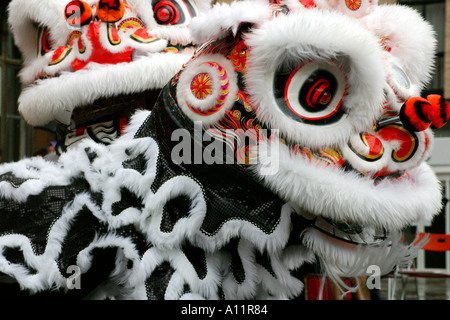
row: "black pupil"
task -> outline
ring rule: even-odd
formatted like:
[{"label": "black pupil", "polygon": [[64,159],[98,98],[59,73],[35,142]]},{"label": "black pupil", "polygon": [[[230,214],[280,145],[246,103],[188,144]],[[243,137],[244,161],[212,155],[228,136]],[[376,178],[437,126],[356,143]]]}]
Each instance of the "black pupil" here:
[{"label": "black pupil", "polygon": [[174,10],[172,7],[168,6],[160,6],[155,13],[155,17],[158,22],[161,23],[169,23],[173,21],[175,16]]},{"label": "black pupil", "polygon": [[[163,0],[161,1],[157,0],[153,0],[152,4],[154,12],[154,18],[158,24],[167,25],[171,24],[172,25],[185,23],[186,19],[181,6],[176,1],[170,0]],[[183,5],[188,3],[190,1],[184,0],[186,1],[182,1]]]},{"label": "black pupil", "polygon": [[337,81],[333,74],[328,71],[322,69],[318,69],[313,72],[304,83],[299,92],[299,102],[307,111],[312,112],[319,112],[327,108],[332,99],[336,92],[337,88]]},{"label": "black pupil", "polygon": [[[340,85],[345,85],[345,83],[338,83],[338,78],[326,67],[317,65],[308,71],[299,69],[291,70],[285,70],[279,69],[274,73],[273,90],[274,98],[277,105],[283,113],[292,119],[299,122],[315,125],[330,125],[339,121],[346,113],[341,107],[342,99],[337,100],[337,96]],[[295,76],[299,73],[301,80]]]}]

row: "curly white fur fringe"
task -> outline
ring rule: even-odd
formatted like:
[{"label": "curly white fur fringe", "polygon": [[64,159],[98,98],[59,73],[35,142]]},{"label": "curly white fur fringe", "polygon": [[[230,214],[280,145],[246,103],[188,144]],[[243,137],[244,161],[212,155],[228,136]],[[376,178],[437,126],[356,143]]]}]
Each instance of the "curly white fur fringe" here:
[{"label": "curly white fur fringe", "polygon": [[[419,241],[417,238],[409,244],[402,244],[401,237],[401,232],[396,232],[391,234],[389,239],[383,243],[375,246],[359,246],[343,242],[326,235],[315,229],[307,229],[303,235],[303,243],[317,255],[322,271],[324,278],[329,278],[336,286],[343,296],[349,292],[354,292],[358,289],[359,285],[358,277],[367,276],[369,266],[377,266],[380,270],[380,275],[385,275],[392,271],[396,266],[405,267],[409,266],[417,256],[418,252],[427,242],[429,238],[425,237]],[[353,286],[346,283],[344,278],[356,278],[356,284]]]}]

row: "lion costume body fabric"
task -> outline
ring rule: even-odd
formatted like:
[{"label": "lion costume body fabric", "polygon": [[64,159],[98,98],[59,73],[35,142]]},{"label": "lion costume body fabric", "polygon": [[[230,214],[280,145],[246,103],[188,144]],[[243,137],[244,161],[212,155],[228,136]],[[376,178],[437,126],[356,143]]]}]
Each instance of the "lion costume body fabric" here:
[{"label": "lion costume body fabric", "polygon": [[[304,293],[304,267],[319,263],[324,273],[339,283],[339,278],[365,275],[368,267],[377,264],[384,274],[412,259],[417,248],[401,244],[401,230],[419,219],[432,219],[441,209],[441,190],[438,180],[425,161],[433,145],[432,127],[440,127],[449,119],[448,105],[440,96],[418,97],[431,75],[435,44],[432,28],[412,9],[395,5],[378,6],[376,1],[289,0],[276,3],[253,0],[217,5],[190,21],[191,42],[202,43],[189,61],[172,74],[163,87],[155,104],[134,112],[120,136],[105,144],[93,139],[81,139],[54,163],[34,158],[0,166],[0,271],[16,280],[24,291],[35,295],[50,291],[69,296],[78,291],[88,298],[143,299],[294,299]],[[69,61],[81,70],[45,80],[62,86],[79,76],[94,80],[107,97],[134,80],[149,90],[153,73],[138,66],[122,81],[114,76],[96,80],[108,68],[127,66],[128,61],[89,68],[89,59],[80,60],[79,41],[75,54]],[[77,118],[73,108],[58,108],[67,102],[45,95],[40,109],[32,107],[29,88],[19,103],[23,114],[38,112],[42,118],[31,116],[30,122],[56,119],[67,126]],[[87,105],[98,99],[88,85],[84,90],[70,93]],[[117,40],[111,22],[105,21],[104,34]],[[95,18],[83,27],[88,30],[102,18]],[[126,4],[137,9],[142,2],[128,0]],[[70,276],[74,266],[79,272],[79,279]],[[81,283],[80,291],[72,288],[77,280]],[[162,20],[168,17],[170,9],[159,16]],[[144,18],[146,11],[135,10]],[[136,35],[134,28],[125,35]],[[92,109],[81,113],[90,116]]]}]

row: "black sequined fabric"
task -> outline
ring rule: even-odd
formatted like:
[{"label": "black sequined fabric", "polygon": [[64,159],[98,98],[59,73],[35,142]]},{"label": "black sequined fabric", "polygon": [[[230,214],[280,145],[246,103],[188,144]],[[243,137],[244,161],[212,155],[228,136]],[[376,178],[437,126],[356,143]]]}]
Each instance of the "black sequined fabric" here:
[{"label": "black sequined fabric", "polygon": [[0,183],[2,182],[6,182],[15,188],[21,187],[20,186],[29,179],[20,178],[15,176],[14,175],[12,172],[8,172],[1,175],[0,176]]},{"label": "black sequined fabric", "polygon": [[147,296],[149,300],[164,300],[167,287],[170,280],[172,276],[175,271],[168,262],[164,262],[164,263],[158,266],[153,272],[151,276],[147,279],[146,284],[146,290]]},{"label": "black sequined fabric", "polygon": [[[136,223],[114,228],[92,211],[92,205],[98,210],[104,210],[104,195],[98,191],[93,192],[92,187],[86,179],[81,177],[73,180],[69,185],[47,188],[37,195],[28,197],[27,202],[19,203],[5,199],[0,199],[0,236],[13,233],[24,235],[29,238],[36,255],[40,255],[45,252],[48,240],[48,235],[55,223],[60,219],[64,208],[72,203],[79,193],[88,195],[91,203],[78,209],[70,223],[70,227],[62,243],[60,253],[56,261],[60,274],[68,278],[67,268],[77,263],[80,252],[86,251],[95,239],[112,235],[126,239],[138,253],[139,259],[133,260],[122,255],[125,249],[116,244],[102,248],[92,248],[88,253],[94,263],[83,275],[84,290],[92,290],[107,279],[120,262],[128,270],[132,270],[135,266],[154,246],[145,234],[145,230],[139,229]],[[267,235],[271,235],[279,224],[283,201],[255,180],[254,176],[238,165],[176,164],[171,159],[171,151],[176,142],[171,141],[171,133],[178,128],[193,128],[181,114],[171,95],[170,86],[164,88],[154,109],[135,135],[135,139],[150,138],[157,143],[159,151],[157,158],[156,173],[152,183],[148,186],[148,191],[156,194],[165,183],[174,178],[184,176],[198,184],[206,204],[206,211],[199,231],[206,237],[215,237],[228,221],[241,221],[251,225]],[[181,219],[189,217],[194,201],[186,195],[179,195],[168,199],[162,204],[161,221],[158,229],[163,233],[170,234]],[[151,271],[144,283],[148,299],[164,299],[171,279],[178,272],[177,267],[169,260],[162,259]],[[240,249],[241,238],[236,237],[227,241],[218,249],[223,257],[227,257],[223,270],[229,270],[237,285],[244,285],[248,279]],[[207,279],[209,272],[206,251],[186,239],[178,249],[186,263],[191,265],[199,281]],[[118,200],[110,204],[110,215],[116,218],[131,208],[136,212],[146,212],[144,200],[127,186],[121,185],[118,190]],[[131,149],[123,151],[130,158],[122,162],[122,168],[137,171],[142,177],[149,170],[147,156],[143,154],[133,155]],[[20,264],[27,268],[30,274],[38,272],[27,264],[21,251],[11,246],[2,255],[12,263]],[[269,256],[266,252],[255,252],[254,263],[260,265],[276,278]],[[16,187],[27,181],[17,178],[12,173],[0,176],[0,181],[7,181]],[[85,151],[91,164],[101,155],[90,149]],[[217,297],[226,298],[221,284],[216,285]],[[66,297],[80,297],[90,292],[69,292]],[[184,293],[188,293],[191,287],[186,282],[183,287]]]},{"label": "black sequined fabric", "polygon": [[[37,255],[43,254],[47,244],[47,235],[53,223],[61,217],[62,210],[65,205],[74,199],[75,195],[87,189],[88,185],[86,181],[82,179],[75,179],[71,185],[63,186],[48,187],[38,194],[29,196],[24,203],[11,200],[2,199],[0,202],[0,235],[11,234],[21,234],[26,236],[32,240],[33,249]],[[101,195],[95,193],[94,198],[101,202]],[[18,178],[12,177],[13,182]]]}]

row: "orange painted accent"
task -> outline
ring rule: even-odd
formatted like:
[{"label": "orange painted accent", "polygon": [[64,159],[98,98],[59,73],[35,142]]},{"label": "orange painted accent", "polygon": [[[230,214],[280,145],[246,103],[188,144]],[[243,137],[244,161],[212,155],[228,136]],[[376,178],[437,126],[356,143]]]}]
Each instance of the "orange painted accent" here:
[{"label": "orange painted accent", "polygon": [[361,0],[347,0],[345,1],[346,5],[350,10],[355,11],[359,10],[361,6],[362,5]]},{"label": "orange painted accent", "polygon": [[99,19],[105,22],[112,23],[121,20],[124,15],[125,11],[125,6],[122,0],[100,0],[97,4],[97,8],[96,13]]},{"label": "orange painted accent", "polygon": [[144,28],[144,24],[139,19],[135,18],[130,18],[125,20],[124,20],[119,24],[118,29],[122,30],[131,29],[135,29]]},{"label": "orange painted accent", "polygon": [[449,251],[450,249],[450,234],[440,234],[422,233],[417,234],[419,235],[418,240],[413,245],[417,245],[425,236],[428,237],[428,241],[422,248],[423,250],[439,252]]},{"label": "orange painted accent", "polygon": [[307,8],[315,8],[316,6],[315,2],[312,0],[299,0],[300,3]]},{"label": "orange painted accent", "polygon": [[102,64],[115,64],[123,62],[132,62],[131,55],[134,49],[129,47],[125,48],[122,52],[117,53],[113,53],[105,49],[101,43],[99,39],[99,34],[100,22],[96,21],[90,24],[87,34],[87,37],[92,47],[92,51],[91,56],[87,60],[83,60],[75,59],[71,65],[74,70],[77,71],[84,68],[88,64],[91,62]]},{"label": "orange painted accent", "polygon": [[83,26],[88,24],[91,22],[93,14],[90,5],[84,1],[72,1],[67,4],[65,11],[65,18],[68,23],[73,26]]},{"label": "orange painted accent", "polygon": [[148,30],[144,28],[139,28],[141,29],[137,29],[130,37],[136,41],[143,43],[149,43],[154,41],[158,39],[157,37],[152,37],[148,35]]},{"label": "orange painted accent", "polygon": [[108,23],[108,36],[109,42],[113,45],[117,45],[121,43],[121,41],[118,31],[112,23]]},{"label": "orange painted accent", "polygon": [[377,133],[383,140],[388,141],[396,141],[400,142],[400,147],[393,152],[392,156],[394,160],[398,162],[402,162],[406,161],[413,155],[416,148],[417,142],[415,137],[407,130],[403,127],[399,125],[390,125],[381,128]]},{"label": "orange painted accent", "polygon": [[72,49],[71,47],[67,46],[61,46],[55,51],[53,55],[52,60],[49,64],[51,66],[55,65],[59,63],[65,59],[70,53]]},{"label": "orange painted accent", "polygon": [[373,135],[367,134],[362,134],[361,137],[365,145],[369,147],[369,154],[364,156],[369,159],[377,159],[383,155],[384,151],[383,145],[379,139]]},{"label": "orange painted accent", "polygon": [[388,45],[389,41],[390,41],[389,38],[385,37],[381,37],[380,41],[379,42],[379,43],[383,48],[385,51],[390,52],[392,51],[392,47]]}]

